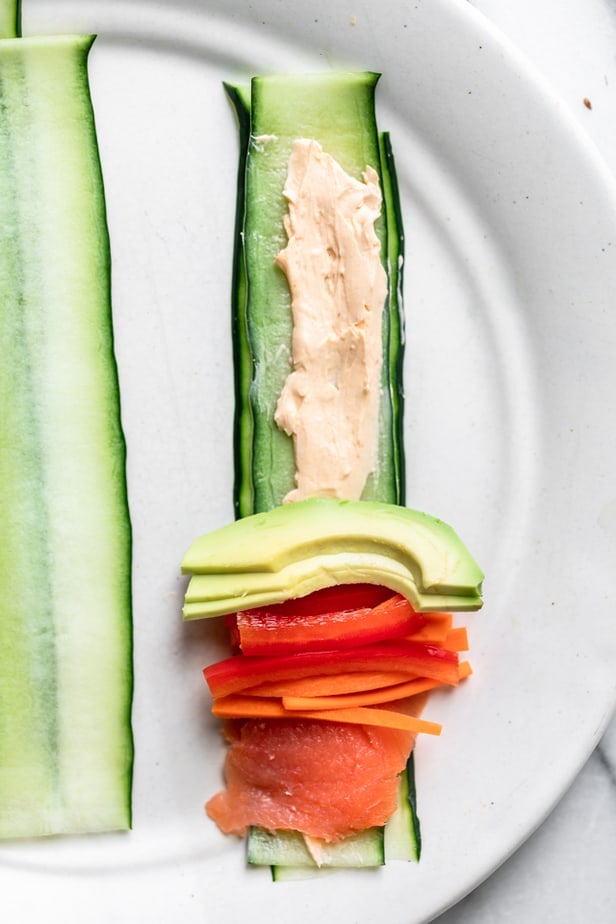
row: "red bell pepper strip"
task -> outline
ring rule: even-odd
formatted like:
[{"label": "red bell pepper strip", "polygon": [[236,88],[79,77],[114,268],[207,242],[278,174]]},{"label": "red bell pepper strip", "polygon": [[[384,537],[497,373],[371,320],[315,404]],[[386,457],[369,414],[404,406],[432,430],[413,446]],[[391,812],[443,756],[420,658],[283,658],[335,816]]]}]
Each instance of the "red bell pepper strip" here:
[{"label": "red bell pepper strip", "polygon": [[239,648],[240,640],[237,621],[238,613],[260,613],[273,612],[277,616],[311,617],[329,613],[375,606],[392,596],[392,590],[381,585],[359,583],[336,585],[318,590],[301,597],[289,599],[279,604],[275,604],[268,607],[249,609],[228,614],[224,620],[231,633],[232,644]]},{"label": "red bell pepper strip", "polygon": [[302,597],[293,598],[271,607],[280,613],[302,616],[310,616],[365,607],[374,607],[391,597],[393,593],[389,588],[375,584],[360,583],[356,584],[343,584],[330,586],[310,593]]},{"label": "red bell pepper strip", "polygon": [[274,681],[339,672],[389,670],[404,672],[410,677],[430,677],[443,683],[454,685],[458,683],[458,654],[433,645],[401,639],[390,642],[378,642],[374,644],[351,649],[342,649],[314,652],[303,652],[277,657],[247,657],[237,654],[205,668],[203,674],[214,698],[225,696],[268,681]]},{"label": "red bell pepper strip", "polygon": [[[388,592],[387,598],[373,605],[350,606],[352,601],[347,594],[338,594],[338,600],[333,600],[330,588],[329,600],[325,597],[318,601],[312,601],[312,612],[307,609],[308,600],[291,601],[265,608],[259,608],[233,614],[233,618],[225,620],[231,631],[232,639],[245,656],[259,656],[284,655],[299,651],[315,651],[354,647],[388,639],[411,635],[424,626],[427,617],[414,611],[409,601],[401,595]],[[369,593],[354,591],[356,601],[369,599]],[[329,601],[337,602],[337,609],[323,608]],[[347,585],[342,590],[347,590],[354,585]],[[373,597],[375,588],[371,588]]]}]

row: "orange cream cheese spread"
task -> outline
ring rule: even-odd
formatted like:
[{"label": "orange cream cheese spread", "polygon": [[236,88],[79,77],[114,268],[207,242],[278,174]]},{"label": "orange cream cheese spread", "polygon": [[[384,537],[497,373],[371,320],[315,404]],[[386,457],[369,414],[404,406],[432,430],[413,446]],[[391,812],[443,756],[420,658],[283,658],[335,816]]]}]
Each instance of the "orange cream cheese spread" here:
[{"label": "orange cream cheese spread", "polygon": [[380,244],[374,226],[380,214],[382,200],[377,172],[367,165],[362,181],[350,176],[315,140],[297,139],[293,145],[284,192],[289,208],[284,220],[288,243],[275,260],[288,279],[292,309],[292,368],[278,401],[275,417],[277,425],[294,439],[296,486],[284,499],[293,502],[312,496],[359,500],[367,479],[376,465],[382,356],[382,316],[387,293],[387,276],[380,257]]}]

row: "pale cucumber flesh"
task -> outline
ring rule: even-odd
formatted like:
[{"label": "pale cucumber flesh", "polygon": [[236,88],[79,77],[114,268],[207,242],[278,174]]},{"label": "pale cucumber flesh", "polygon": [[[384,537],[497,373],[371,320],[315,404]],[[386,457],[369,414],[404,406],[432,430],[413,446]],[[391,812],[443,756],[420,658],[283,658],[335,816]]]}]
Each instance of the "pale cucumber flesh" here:
[{"label": "pale cucumber flesh", "polygon": [[130,826],[133,746],[130,719],[132,691],[131,538],[125,475],[125,444],[121,426],[118,382],[111,327],[109,246],[102,181],[87,74],[87,59],[92,36],[0,40],[0,501],[3,540],[0,547],[0,832],[1,838],[116,829]]}]

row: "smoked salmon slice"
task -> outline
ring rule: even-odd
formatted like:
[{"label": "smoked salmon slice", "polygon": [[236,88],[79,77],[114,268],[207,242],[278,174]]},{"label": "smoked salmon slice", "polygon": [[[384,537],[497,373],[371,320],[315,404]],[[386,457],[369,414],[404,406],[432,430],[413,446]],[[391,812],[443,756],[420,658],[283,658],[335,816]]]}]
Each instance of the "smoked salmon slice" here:
[{"label": "smoked salmon slice", "polygon": [[212,797],[206,804],[206,811],[224,833],[244,836],[251,826],[260,826],[270,831],[293,830],[330,842],[371,827],[383,825],[396,809],[399,779],[414,743],[414,734],[399,730],[306,719],[250,719],[229,722],[224,730],[229,743],[225,764],[226,788]]}]

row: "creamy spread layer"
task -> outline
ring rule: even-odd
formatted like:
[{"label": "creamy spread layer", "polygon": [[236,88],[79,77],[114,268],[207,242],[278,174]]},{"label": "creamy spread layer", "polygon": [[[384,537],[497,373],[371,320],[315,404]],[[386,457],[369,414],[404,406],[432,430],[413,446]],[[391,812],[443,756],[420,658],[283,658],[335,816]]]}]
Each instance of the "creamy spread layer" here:
[{"label": "creamy spread layer", "polygon": [[292,302],[292,368],[276,406],[276,424],[294,439],[296,486],[284,500],[293,502],[313,495],[358,500],[376,463],[382,356],[382,315],[387,292],[387,277],[380,258],[380,244],[374,226],[380,214],[382,201],[377,172],[367,165],[361,181],[351,176],[314,140],[298,139],[293,145],[284,193],[289,205],[284,225],[289,241],[276,260],[288,279]]}]

